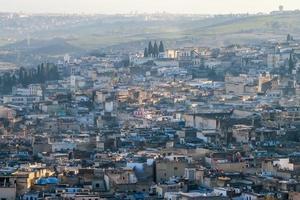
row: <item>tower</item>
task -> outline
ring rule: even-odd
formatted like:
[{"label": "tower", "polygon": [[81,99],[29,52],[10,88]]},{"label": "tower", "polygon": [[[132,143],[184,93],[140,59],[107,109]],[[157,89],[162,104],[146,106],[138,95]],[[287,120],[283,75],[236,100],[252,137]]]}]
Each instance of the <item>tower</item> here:
[{"label": "tower", "polygon": [[284,11],[284,6],[282,5],[279,6],[279,11],[282,12]]}]

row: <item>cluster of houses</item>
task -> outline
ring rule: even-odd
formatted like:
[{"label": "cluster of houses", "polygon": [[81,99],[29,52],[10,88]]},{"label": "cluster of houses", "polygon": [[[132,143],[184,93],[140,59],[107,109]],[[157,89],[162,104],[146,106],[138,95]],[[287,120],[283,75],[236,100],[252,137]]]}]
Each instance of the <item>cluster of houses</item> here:
[{"label": "cluster of houses", "polygon": [[48,81],[44,84],[30,84],[26,87],[15,86],[10,95],[1,95],[0,118],[0,200],[11,200],[15,199],[32,200],[46,199],[51,200],[150,199],[183,200],[262,200],[266,199],[291,200],[300,200],[300,41],[294,40],[284,41],[270,41],[255,45],[234,45],[217,48],[207,48],[190,47],[175,49],[167,49],[156,57],[143,57],[143,52],[112,53],[99,56],[85,56],[74,58],[67,55],[56,63],[60,74],[59,80]]}]

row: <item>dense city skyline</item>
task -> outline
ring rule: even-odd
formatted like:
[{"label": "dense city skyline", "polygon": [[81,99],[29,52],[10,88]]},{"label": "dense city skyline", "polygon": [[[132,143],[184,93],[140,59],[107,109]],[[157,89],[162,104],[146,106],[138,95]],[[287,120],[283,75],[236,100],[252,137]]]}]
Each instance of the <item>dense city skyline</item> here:
[{"label": "dense city skyline", "polygon": [[166,12],[171,13],[182,13],[205,14],[210,14],[241,13],[248,13],[269,12],[278,9],[278,5],[283,5],[288,10],[300,9],[300,2],[296,0],[256,0],[250,1],[228,0],[214,0],[210,1],[202,0],[188,0],[184,1],[172,0],[167,0],[163,1],[159,0],[88,0],[62,0],[64,1],[56,0],[46,0],[42,1],[34,0],[25,0],[27,1],[19,0],[0,0],[1,5],[0,12],[15,12],[38,13],[88,13],[92,14],[97,13],[110,14],[135,12],[142,13]]},{"label": "dense city skyline", "polygon": [[0,200],[300,200],[300,0],[86,0],[0,0]]}]

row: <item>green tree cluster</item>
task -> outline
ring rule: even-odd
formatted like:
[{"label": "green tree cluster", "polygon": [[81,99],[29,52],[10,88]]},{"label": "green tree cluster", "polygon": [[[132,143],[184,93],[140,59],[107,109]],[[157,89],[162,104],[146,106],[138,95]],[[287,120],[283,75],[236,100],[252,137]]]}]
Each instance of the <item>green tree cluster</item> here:
[{"label": "green tree cluster", "polygon": [[7,72],[2,75],[0,75],[0,94],[7,94],[11,93],[13,87],[17,85],[21,85],[24,87],[28,86],[29,84],[40,83],[44,83],[47,81],[53,80],[57,80],[60,78],[59,75],[58,69],[56,65],[49,63],[45,64],[43,63],[34,68],[26,69],[22,67],[18,70],[15,72]]},{"label": "green tree cluster", "polygon": [[288,60],[288,70],[291,75],[292,73],[295,68],[295,61],[292,53],[290,53],[290,56]]},{"label": "green tree cluster", "polygon": [[289,42],[290,41],[294,41],[294,39],[292,35],[288,34],[287,37],[287,41]]},{"label": "green tree cluster", "polygon": [[149,41],[148,45],[149,46],[144,49],[144,57],[158,57],[159,53],[161,53],[165,51],[164,49],[164,45],[162,41],[160,41],[159,46],[155,40],[154,44],[153,46],[151,41]]}]

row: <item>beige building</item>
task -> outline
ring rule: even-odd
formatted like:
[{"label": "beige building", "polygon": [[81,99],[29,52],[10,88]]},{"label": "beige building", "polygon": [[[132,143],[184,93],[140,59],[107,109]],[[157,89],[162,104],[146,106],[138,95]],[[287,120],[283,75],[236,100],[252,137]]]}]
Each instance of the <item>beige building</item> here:
[{"label": "beige building", "polygon": [[240,161],[239,160],[240,154],[238,153],[235,154],[231,153],[226,153],[220,152],[222,153],[211,153],[209,156],[205,157],[205,162],[214,169],[218,169],[224,172],[243,172],[246,168],[246,162]]},{"label": "beige building", "polygon": [[300,192],[289,192],[289,200],[299,200],[300,198]]},{"label": "beige building", "polygon": [[39,179],[38,178],[50,176],[54,174],[54,172],[42,166],[28,166],[25,168],[24,166],[24,168],[13,173],[13,176],[16,177],[16,183],[17,195],[21,195],[29,191],[34,184],[35,180]]},{"label": "beige building", "polygon": [[155,178],[156,182],[161,182],[169,180],[169,178],[174,177],[181,177],[183,178],[185,174],[185,168],[189,167],[188,166],[188,162],[184,160],[173,160],[173,161],[166,159],[160,159],[155,161]]},{"label": "beige building", "polygon": [[281,58],[279,54],[268,54],[267,57],[267,63],[268,67],[273,68],[279,68],[281,63],[280,60],[281,62]]},{"label": "beige building", "polygon": [[189,180],[190,181],[196,182],[197,184],[201,184],[203,183],[204,173],[204,169],[196,168],[185,168],[185,173],[184,175],[185,179]]},{"label": "beige building", "polygon": [[135,192],[137,189],[137,178],[133,170],[129,168],[121,168],[119,169],[114,169],[106,171],[104,177],[105,182],[107,190],[112,190],[116,192],[126,192],[130,191]]},{"label": "beige building", "polygon": [[2,106],[0,106],[0,116],[1,118],[5,118],[11,120],[16,116],[16,111],[10,108]]},{"label": "beige building", "polygon": [[166,193],[175,192],[183,191],[184,189],[183,184],[181,183],[175,183],[171,184],[160,184],[156,186],[156,193],[159,198],[164,198]]},{"label": "beige building", "polygon": [[0,199],[11,200],[15,200],[16,198],[16,178],[12,176],[1,176],[0,179]]},{"label": "beige building", "polygon": [[268,73],[264,74],[262,74],[259,76],[258,83],[258,92],[262,93],[262,92],[264,93],[268,91],[269,90],[274,90],[278,88],[278,77],[274,77],[272,76]]},{"label": "beige building", "polygon": [[251,138],[254,134],[254,130],[252,126],[242,125],[243,124],[239,125],[234,125],[232,128],[232,136],[238,144],[239,143],[248,143]]},{"label": "beige building", "polygon": [[77,194],[79,195],[75,195],[73,199],[76,200],[100,200],[101,198],[99,196],[91,194]]},{"label": "beige building", "polygon": [[207,116],[204,116],[196,114],[195,115],[191,114],[186,114],[185,113],[184,118],[186,122],[186,125],[189,127],[193,127],[199,129],[217,129],[218,127],[218,120],[216,118]]},{"label": "beige building", "polygon": [[225,78],[225,88],[226,94],[231,94],[240,95],[244,93],[245,93],[245,85],[248,84],[248,80],[247,82],[248,77],[246,75],[234,76],[230,76],[226,75]]},{"label": "beige building", "polygon": [[177,59],[178,55],[178,50],[168,49],[168,51],[167,49],[165,53],[167,58],[173,59]]}]

